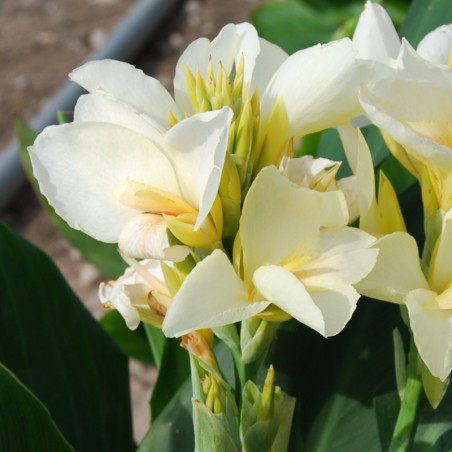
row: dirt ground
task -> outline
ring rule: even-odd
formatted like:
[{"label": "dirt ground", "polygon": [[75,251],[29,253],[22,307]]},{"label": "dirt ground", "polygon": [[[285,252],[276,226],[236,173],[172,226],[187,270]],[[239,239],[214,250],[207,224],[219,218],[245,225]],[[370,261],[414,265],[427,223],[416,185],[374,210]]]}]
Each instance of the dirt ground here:
[{"label": "dirt ground", "polygon": [[[84,60],[88,54],[104,43],[112,29],[134,4],[134,0],[40,0],[0,0],[0,150],[4,147],[13,136],[13,122],[18,117],[29,119],[37,113],[47,98],[66,80],[67,74]],[[180,54],[192,40],[202,36],[213,38],[225,23],[245,21],[254,7],[262,2],[258,0],[188,0],[182,2],[162,28],[160,32],[144,49],[134,64],[161,81],[167,88],[171,88],[175,65]],[[99,318],[104,313],[97,298],[97,288],[102,277],[94,266],[84,261],[79,252],[71,247],[57,234],[40,208],[29,187],[25,186],[16,196],[6,210],[0,213],[1,219],[14,228],[52,257],[75,291],[87,305],[95,317]],[[149,425],[148,399],[156,375],[153,369],[135,362],[131,362],[132,382],[131,386],[134,416],[134,434],[137,441],[144,435]]]}]

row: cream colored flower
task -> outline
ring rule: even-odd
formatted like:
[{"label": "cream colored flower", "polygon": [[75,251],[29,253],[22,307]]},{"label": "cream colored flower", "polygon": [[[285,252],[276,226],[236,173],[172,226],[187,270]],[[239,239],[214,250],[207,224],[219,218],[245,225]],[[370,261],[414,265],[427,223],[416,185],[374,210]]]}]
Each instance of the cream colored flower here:
[{"label": "cream colored flower", "polygon": [[[370,248],[376,239],[362,231],[347,227],[348,213],[344,196],[340,191],[317,192],[294,184],[272,167],[261,170],[249,191],[245,202],[239,230],[240,244],[236,243],[234,255],[235,269],[222,251],[217,250],[198,264],[186,278],[169,309],[163,325],[164,332],[169,336],[181,335],[195,329],[225,325],[257,315],[272,319],[293,317],[325,336],[331,336],[341,331],[354,311],[360,294],[352,287],[368,274],[375,264],[378,251]],[[262,312],[272,304],[270,311]]]},{"label": "cream colored flower", "polygon": [[99,288],[99,297],[104,307],[108,309],[117,309],[125,321],[128,327],[133,330],[137,328],[140,322],[143,321],[156,327],[161,328],[162,321],[171,300],[169,291],[164,282],[164,278],[160,266],[160,262],[155,260],[144,260],[140,262],[128,259],[129,263],[133,266],[127,268],[122,276],[115,281],[110,281],[106,283],[102,283]]}]

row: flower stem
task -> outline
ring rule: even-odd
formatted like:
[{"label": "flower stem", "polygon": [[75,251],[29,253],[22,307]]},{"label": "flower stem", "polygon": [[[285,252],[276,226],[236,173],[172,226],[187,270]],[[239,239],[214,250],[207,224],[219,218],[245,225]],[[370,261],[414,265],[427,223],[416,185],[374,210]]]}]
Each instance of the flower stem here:
[{"label": "flower stem", "polygon": [[419,410],[422,393],[422,385],[419,362],[420,362],[418,352],[416,346],[411,336],[409,359],[407,370],[407,378],[400,409],[389,450],[389,452],[402,452],[411,450],[411,446],[416,432],[419,416]]}]

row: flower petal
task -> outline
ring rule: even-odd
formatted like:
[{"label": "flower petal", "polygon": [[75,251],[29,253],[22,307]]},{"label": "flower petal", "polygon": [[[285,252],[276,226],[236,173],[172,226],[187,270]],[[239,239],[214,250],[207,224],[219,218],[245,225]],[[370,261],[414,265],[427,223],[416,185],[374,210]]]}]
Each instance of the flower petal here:
[{"label": "flower petal", "polygon": [[426,35],[424,37],[419,43],[417,49],[417,53],[423,58],[431,62],[439,64],[448,65],[452,48],[452,24],[448,24],[446,25],[442,25]]},{"label": "flower petal", "polygon": [[390,58],[396,59],[401,45],[400,39],[390,17],[386,11],[381,5],[367,1],[358,21],[353,37],[353,43],[358,53],[359,58],[381,61],[386,64]]},{"label": "flower petal", "polygon": [[375,125],[381,128],[393,139],[407,148],[407,151],[425,163],[431,162],[448,170],[452,169],[452,153],[449,147],[419,134],[412,128],[408,126],[407,121],[413,122],[431,120],[441,120],[448,121],[452,112],[452,99],[448,92],[437,84],[420,80],[411,80],[401,78],[381,81],[377,84],[363,88],[360,94],[360,101],[365,111]]},{"label": "flower petal", "polygon": [[71,72],[69,78],[90,92],[107,94],[128,104],[151,117],[165,128],[170,128],[168,112],[172,112],[178,119],[180,115],[175,102],[167,91],[159,81],[144,74],[144,72],[127,63],[113,60],[98,60],[88,62]]},{"label": "flower petal", "polygon": [[358,292],[351,286],[348,286],[326,291],[314,292],[310,294],[315,303],[321,311],[325,324],[324,336],[327,337],[333,336],[341,332],[352,316],[360,296]]},{"label": "flower petal", "polygon": [[148,137],[156,143],[162,142],[165,129],[159,124],[143,113],[138,111],[133,107],[123,102],[107,96],[99,94],[88,94],[80,97],[77,102],[74,112],[74,122],[101,122],[114,124],[131,129],[141,135]]},{"label": "flower petal", "polygon": [[140,322],[140,318],[137,309],[132,306],[130,299],[124,291],[124,285],[122,281],[114,282],[101,283],[99,290],[99,298],[102,304],[104,304],[107,308],[110,304],[114,306],[124,319],[128,328],[134,330],[137,328]]},{"label": "flower petal", "polygon": [[167,191],[179,194],[178,184],[172,166],[165,156],[148,139],[129,130],[112,124],[90,123],[73,123],[48,128],[40,134],[33,146],[29,148],[35,177],[38,179],[41,191],[59,215],[67,221],[73,228],[82,230],[98,240],[115,243],[121,230],[128,221],[136,215],[137,211],[124,206],[115,197],[115,192],[119,191],[128,179],[157,186]]},{"label": "flower petal", "polygon": [[430,269],[429,270],[428,278],[431,286],[438,294],[449,288],[452,281],[452,261],[451,257],[452,237],[452,210],[449,210],[445,215],[443,219],[442,231],[436,248],[433,255]]},{"label": "flower petal", "polygon": [[281,175],[275,167],[266,167],[259,173],[249,191],[245,200],[240,225],[240,234],[244,257],[245,281],[248,284],[255,269],[264,264],[271,263],[277,264],[283,259],[302,241],[316,232],[322,227],[343,226],[347,224],[348,216],[346,202],[342,193],[337,191],[321,192],[310,190],[297,186]]},{"label": "flower petal", "polygon": [[360,228],[371,233],[380,233],[378,224],[376,199],[375,192],[375,181],[373,163],[369,147],[361,131],[357,128],[355,128],[350,125],[343,125],[337,128],[344,148],[347,159],[353,172],[356,176],[356,192],[360,221]]},{"label": "flower petal", "polygon": [[347,121],[359,115],[361,111],[357,97],[359,84],[369,75],[370,62],[358,61],[351,41],[347,38],[324,45],[318,45],[297,52],[289,57],[281,66],[269,83],[262,100],[262,119],[267,116],[279,99],[282,99],[286,107],[289,124],[289,136],[300,136],[327,128]]},{"label": "flower petal", "polygon": [[368,276],[366,277],[356,285],[357,290],[362,294],[377,299],[401,304],[407,293],[416,289],[427,289],[428,285],[421,269],[417,245],[413,237],[406,233],[399,232],[384,236],[375,242],[373,246],[379,250],[377,262],[375,266]]},{"label": "flower petal", "polygon": [[324,229],[320,231],[316,239],[315,252],[317,256],[307,263],[303,265],[302,269],[303,281],[308,290],[312,287],[322,290],[324,288],[334,288],[357,283],[365,277],[372,270],[377,260],[378,250],[368,248],[375,242],[375,238],[364,232],[355,228],[342,227],[344,228]]},{"label": "flower petal", "polygon": [[220,64],[228,76],[231,72],[234,64],[238,64],[243,54],[244,64],[244,80],[245,86],[250,84],[255,64],[255,60],[260,50],[259,39],[255,29],[251,24],[245,23],[236,25],[232,24],[226,25],[212,42],[205,38],[201,38],[191,43],[182,54],[176,66],[174,82],[175,99],[182,112],[191,114],[193,111],[187,92],[186,83],[185,68],[188,68],[194,76],[199,71],[202,78],[206,79],[208,63],[211,62],[216,75]]},{"label": "flower petal", "polygon": [[210,328],[231,324],[253,316],[265,309],[271,303],[265,302],[249,302],[246,289],[240,279],[235,273],[226,255],[221,250],[215,250],[213,253],[197,264],[184,281],[180,289],[173,299],[168,310],[162,327],[165,335],[169,337],[180,336],[197,329]]},{"label": "flower petal", "polygon": [[[259,37],[260,51],[256,58],[254,69],[252,76],[250,88],[250,95],[252,95],[257,88],[259,94],[263,94],[270,80],[285,60],[289,57],[287,53],[278,46],[262,38]],[[249,66],[249,64],[245,60],[245,64]]]},{"label": "flower petal", "polygon": [[211,112],[197,114],[178,123],[167,132],[165,138],[165,144],[170,153],[170,157],[178,175],[181,191],[184,195],[184,199],[199,210],[194,229],[197,230],[208,215],[217,194],[227,147],[229,128],[232,117],[232,112],[227,106],[220,110]]},{"label": "flower petal", "polygon": [[254,273],[253,280],[255,287],[264,298],[270,301],[299,321],[320,333],[325,336],[325,322],[320,309],[315,303],[301,281],[296,278],[296,276],[279,266],[271,265],[267,265],[258,268]]},{"label": "flower petal", "polygon": [[139,214],[130,220],[121,231],[118,240],[118,247],[128,256],[139,258],[145,258],[169,260],[178,262],[184,260],[189,253],[189,248],[184,246],[176,246],[170,247],[167,237],[167,228],[166,223],[161,215],[147,214]]},{"label": "flower petal", "polygon": [[423,289],[419,289],[409,293],[404,300],[408,310],[411,328],[414,335],[414,339],[420,355],[422,359],[429,369],[431,373],[442,381],[445,381],[452,369],[452,318],[451,311],[424,307],[424,305],[433,302],[437,295],[435,292]]}]

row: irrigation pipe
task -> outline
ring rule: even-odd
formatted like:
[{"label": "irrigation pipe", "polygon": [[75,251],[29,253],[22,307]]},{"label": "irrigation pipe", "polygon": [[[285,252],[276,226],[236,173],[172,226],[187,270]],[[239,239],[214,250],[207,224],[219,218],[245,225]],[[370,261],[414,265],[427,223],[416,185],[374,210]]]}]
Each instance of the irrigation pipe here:
[{"label": "irrigation pipe", "polygon": [[[88,56],[86,61],[91,60],[110,58],[126,61],[131,59],[158,29],[164,20],[181,0],[140,0],[112,32],[103,46]],[[25,180],[25,175],[20,162],[19,145],[15,138],[0,154],[0,212],[5,208]],[[83,89],[74,83],[66,82],[45,105],[42,109],[30,122],[31,127],[38,133],[47,126],[56,123],[56,111],[61,110],[72,110],[79,96],[83,93]]]}]

